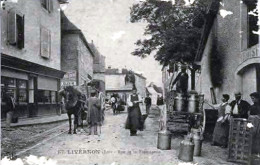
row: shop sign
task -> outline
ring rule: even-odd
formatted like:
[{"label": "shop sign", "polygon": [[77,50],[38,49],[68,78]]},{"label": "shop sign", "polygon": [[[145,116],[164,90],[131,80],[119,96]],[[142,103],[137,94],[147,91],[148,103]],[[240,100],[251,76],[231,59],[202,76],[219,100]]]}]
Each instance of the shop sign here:
[{"label": "shop sign", "polygon": [[249,48],[246,50],[242,52],[241,53],[241,59],[242,57],[241,62],[242,63],[247,60],[250,59],[254,58],[258,58],[260,57],[259,50],[259,46],[258,44],[254,46],[250,48]]},{"label": "shop sign", "polygon": [[64,77],[61,82],[61,87],[70,86],[76,86],[77,84],[76,77],[77,79],[77,71],[69,71],[71,72],[67,72],[64,76]]},{"label": "shop sign", "polygon": [[61,84],[62,87],[67,86],[76,86],[77,85],[76,81],[62,81]]}]

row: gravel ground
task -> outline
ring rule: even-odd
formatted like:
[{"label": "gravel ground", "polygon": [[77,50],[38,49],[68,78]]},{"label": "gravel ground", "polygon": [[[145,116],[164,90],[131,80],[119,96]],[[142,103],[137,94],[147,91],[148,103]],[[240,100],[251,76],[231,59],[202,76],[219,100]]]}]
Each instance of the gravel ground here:
[{"label": "gravel ground", "polygon": [[[147,164],[154,165],[179,165],[183,163],[177,159],[179,150],[179,146],[183,136],[183,134],[175,134],[172,139],[171,150],[161,150],[157,149],[158,119],[158,113],[154,108],[152,111],[153,115],[146,120],[146,128],[143,132],[138,131],[138,136],[129,136],[129,130],[124,130],[124,124],[127,116],[126,112],[114,116],[111,111],[106,111],[106,120],[104,126],[102,126],[102,134],[101,138],[94,136],[88,136],[88,130],[80,130],[77,135],[62,134],[57,137],[26,152],[18,157],[23,159],[30,155],[34,155],[38,157],[44,156],[46,158],[56,161],[56,165],[69,165],[73,164],[78,165],[110,164],[119,165],[143,165]],[[209,142],[203,143],[202,156],[200,157],[194,157],[194,161],[189,164],[208,165],[215,164],[230,165],[233,163],[226,162],[227,154],[227,149],[223,149],[219,147],[212,147]]]},{"label": "gravel ground", "polygon": [[30,126],[11,128],[2,128],[1,131],[2,136],[1,139],[1,156],[2,158],[6,156],[10,157],[12,155],[10,154],[14,154],[17,152],[33,145],[45,138],[45,136],[41,136],[36,138],[31,138],[39,134],[43,133],[48,130],[61,125],[65,123],[64,122],[60,122],[58,123],[48,124],[42,125]]}]

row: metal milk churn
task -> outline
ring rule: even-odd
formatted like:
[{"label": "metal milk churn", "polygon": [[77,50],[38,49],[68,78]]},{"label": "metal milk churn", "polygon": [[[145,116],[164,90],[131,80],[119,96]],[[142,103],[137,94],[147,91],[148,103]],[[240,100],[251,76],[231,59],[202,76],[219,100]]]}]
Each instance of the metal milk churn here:
[{"label": "metal milk churn", "polygon": [[185,139],[186,140],[183,140],[180,144],[180,149],[178,157],[179,159],[185,161],[189,162],[193,161],[194,147],[194,142],[193,144],[191,135],[187,135]]},{"label": "metal milk churn", "polygon": [[193,129],[192,133],[193,132],[194,151],[194,156],[201,156],[202,141],[200,134],[200,131],[197,129]]},{"label": "metal milk churn", "polygon": [[158,149],[165,150],[170,150],[171,148],[171,134],[168,132],[159,132],[158,134],[157,147]]},{"label": "metal milk churn", "polygon": [[188,103],[188,112],[191,113],[196,113],[198,110],[198,95],[196,91],[191,91],[189,96]]},{"label": "metal milk churn", "polygon": [[184,99],[181,93],[176,93],[176,97],[174,99],[174,109],[175,111],[179,111],[180,112],[184,110],[184,105],[185,107],[184,100]]}]

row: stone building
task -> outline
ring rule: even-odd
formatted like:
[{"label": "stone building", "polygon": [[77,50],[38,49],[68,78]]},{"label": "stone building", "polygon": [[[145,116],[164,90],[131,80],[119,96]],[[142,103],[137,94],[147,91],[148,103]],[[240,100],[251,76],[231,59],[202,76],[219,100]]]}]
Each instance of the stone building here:
[{"label": "stone building", "polygon": [[105,93],[105,62],[105,56],[101,55],[100,53],[92,41],[92,43],[90,43],[90,46],[95,56],[94,58],[93,71],[93,81],[95,85],[96,88],[100,91],[104,93]]},{"label": "stone building", "polygon": [[[1,12],[2,17],[1,22],[1,92],[2,100],[6,93],[8,93],[14,97],[16,104],[16,110],[15,115],[21,117],[29,117],[55,114],[58,107],[58,103],[57,92],[59,89],[60,80],[64,74],[61,70],[61,65],[60,61],[61,55],[60,48],[61,44],[60,39],[61,35],[60,28],[60,5],[58,0],[20,0],[16,2],[3,1],[3,9]],[[3,101],[1,105],[2,118],[6,118],[5,109],[5,104]]]},{"label": "stone building", "polygon": [[[132,83],[124,81],[128,72],[128,70],[124,69],[123,68],[121,72],[118,70],[120,69],[108,67],[110,68],[106,69],[105,77],[106,83],[106,93],[108,97],[109,98],[114,93],[119,95],[122,100],[126,101],[127,97],[132,93],[133,85]],[[135,81],[135,85],[138,93],[143,97],[147,96],[146,95],[146,79],[143,75],[135,73],[134,72]]]},{"label": "stone building", "polygon": [[69,20],[63,12],[61,12],[61,29],[62,33],[61,38],[61,67],[62,71],[66,72],[66,73],[63,79],[62,78],[61,86],[83,86],[92,81],[93,79],[93,72],[94,54],[81,30],[78,28],[72,23]]},{"label": "stone building", "polygon": [[[233,97],[235,92],[241,92],[245,100],[251,102],[249,94],[253,92],[260,92],[260,65],[259,42],[259,36],[252,31],[258,31],[257,17],[249,14],[249,12],[256,8],[256,4],[257,0],[244,0],[240,1],[234,0],[222,0],[221,2],[225,5],[221,5],[219,0],[212,0],[211,4],[208,11],[207,17],[195,62],[201,66],[201,70],[196,77],[196,90],[200,93],[204,94],[206,99],[211,99],[219,103],[222,94],[226,93]],[[224,17],[221,12],[228,11],[233,13]]]}]

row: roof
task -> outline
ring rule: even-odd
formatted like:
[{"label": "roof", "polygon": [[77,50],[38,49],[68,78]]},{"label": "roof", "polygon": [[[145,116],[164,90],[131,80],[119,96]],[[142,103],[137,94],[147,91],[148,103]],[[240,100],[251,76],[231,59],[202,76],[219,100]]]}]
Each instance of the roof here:
[{"label": "roof", "polygon": [[147,89],[148,88],[153,88],[157,93],[161,93],[162,94],[163,93],[163,89],[162,88],[157,86],[152,82],[148,85]]},{"label": "roof", "polygon": [[220,2],[220,0],[212,0],[208,8],[207,14],[206,16],[206,20],[204,24],[202,33],[199,46],[196,54],[195,61],[196,62],[197,62],[201,61],[202,57],[207,41],[209,35],[211,30],[214,23],[214,21],[219,10]]},{"label": "roof", "polygon": [[82,29],[80,29],[69,20],[63,11],[61,11],[61,29],[62,35],[67,34],[79,34],[80,37],[84,44],[87,48],[92,56],[95,57],[95,55],[89,45],[84,35],[81,30]]},{"label": "roof", "polygon": [[[122,73],[120,73],[118,68],[108,68],[107,70],[106,68],[105,74],[108,75],[126,75],[127,71],[126,73],[126,69],[122,69]],[[146,77],[145,77],[141,74],[136,73],[134,72],[135,75],[146,80]]]}]

